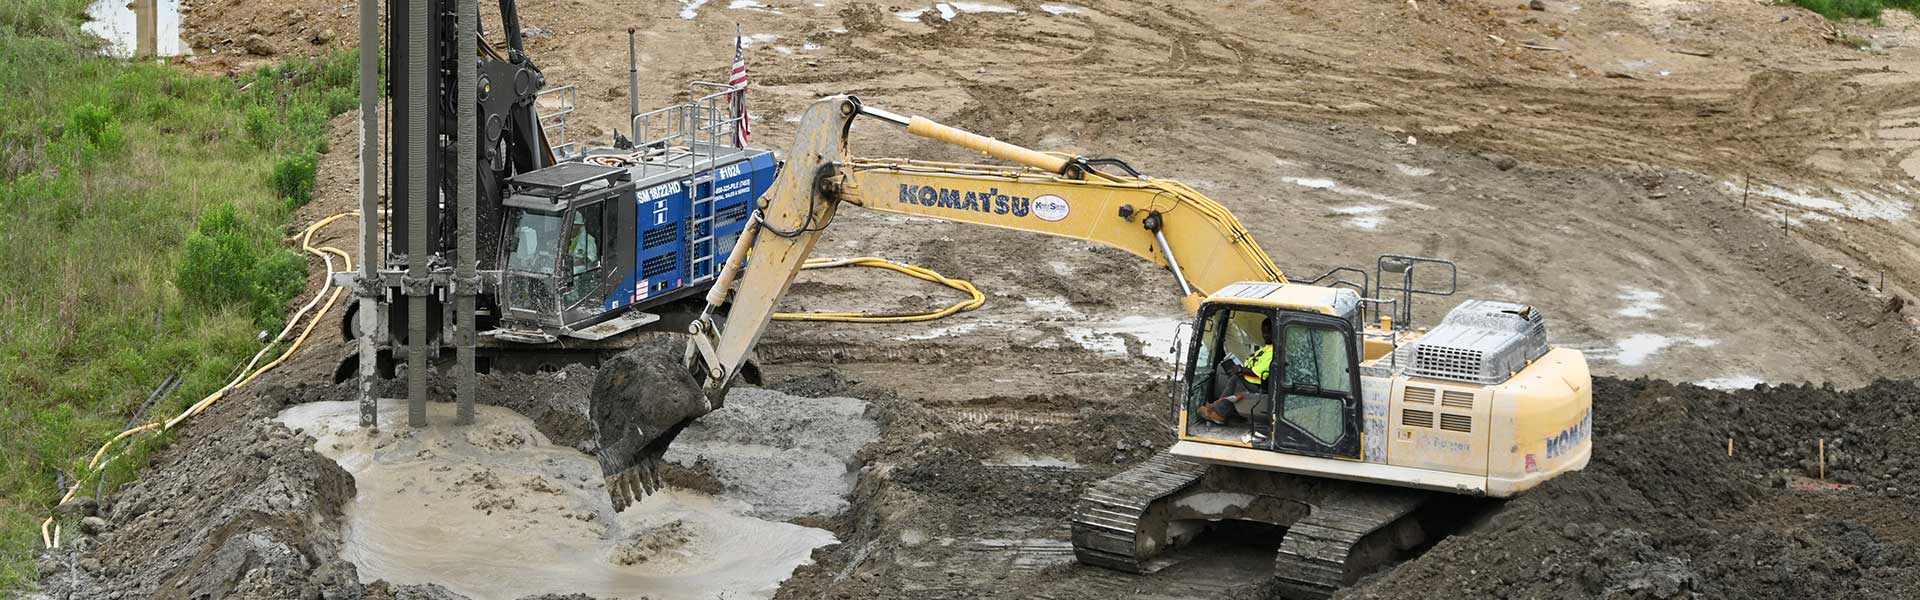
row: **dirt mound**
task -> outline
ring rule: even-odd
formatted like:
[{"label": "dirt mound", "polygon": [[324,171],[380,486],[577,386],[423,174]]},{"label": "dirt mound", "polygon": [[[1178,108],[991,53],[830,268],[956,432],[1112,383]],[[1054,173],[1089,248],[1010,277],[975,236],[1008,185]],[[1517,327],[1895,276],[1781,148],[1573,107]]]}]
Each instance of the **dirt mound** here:
[{"label": "dirt mound", "polygon": [[93,536],[80,538],[42,557],[39,566],[47,598],[387,598],[438,599],[455,597],[433,586],[362,585],[352,564],[340,559],[342,508],[355,494],[354,479],[332,461],[311,450],[311,439],[272,420],[280,408],[303,399],[352,394],[348,388],[264,386],[221,402],[185,427],[175,444],[160,452],[143,479],[101,502]]},{"label": "dirt mound", "polygon": [[[1920,475],[1911,466],[1920,456],[1920,440],[1910,433],[1920,422],[1920,385],[1884,381],[1846,392],[1808,386],[1765,387],[1729,393],[1658,381],[1602,379],[1595,381],[1595,455],[1585,472],[1568,475],[1495,509],[1482,525],[1444,541],[1423,556],[1364,582],[1344,595],[1349,598],[1441,596],[1512,598],[1571,597],[1646,598],[1724,597],[1739,598],[1909,598],[1920,596],[1920,527],[1910,520],[1913,504],[1920,496]],[[1819,440],[1825,440],[1829,487],[1815,484]]]}]

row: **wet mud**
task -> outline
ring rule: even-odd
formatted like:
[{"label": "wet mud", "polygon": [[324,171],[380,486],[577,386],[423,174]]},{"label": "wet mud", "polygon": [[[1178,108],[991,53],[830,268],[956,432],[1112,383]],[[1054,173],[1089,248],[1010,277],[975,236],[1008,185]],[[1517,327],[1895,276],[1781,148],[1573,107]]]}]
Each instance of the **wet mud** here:
[{"label": "wet mud", "polygon": [[[293,406],[279,416],[283,423],[314,437],[316,448],[352,474],[359,493],[344,507],[343,556],[355,565],[363,581],[384,580],[400,584],[434,584],[476,600],[510,599],[540,593],[584,593],[601,597],[647,596],[653,598],[769,597],[794,568],[808,561],[812,548],[836,542],[830,532],[746,516],[752,507],[741,501],[685,491],[661,492],[617,515],[611,510],[595,459],[572,448],[553,445],[526,418],[500,407],[478,406],[474,426],[453,426],[453,404],[429,404],[429,428],[390,426],[372,434],[359,427],[357,402],[322,402]],[[405,406],[387,406],[382,419],[397,424],[405,419]]]}]

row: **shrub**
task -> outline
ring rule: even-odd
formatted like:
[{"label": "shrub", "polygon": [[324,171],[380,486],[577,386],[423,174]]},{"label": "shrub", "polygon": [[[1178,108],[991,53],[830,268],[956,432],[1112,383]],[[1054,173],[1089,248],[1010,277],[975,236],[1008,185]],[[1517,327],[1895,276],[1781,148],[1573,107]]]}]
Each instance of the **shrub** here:
[{"label": "shrub", "polygon": [[301,287],[307,266],[300,256],[272,244],[273,232],[267,228],[246,222],[231,204],[220,204],[203,214],[197,229],[187,240],[176,268],[175,285],[189,302],[218,306],[231,305],[246,306],[258,326],[270,326],[281,321],[286,303]]},{"label": "shrub", "polygon": [[72,139],[85,142],[89,147],[103,151],[117,150],[124,143],[124,137],[110,109],[93,103],[82,103],[69,110],[66,127],[66,134]]},{"label": "shrub", "polygon": [[224,203],[206,211],[202,216],[196,231],[187,238],[176,272],[175,285],[188,301],[219,305],[229,304],[240,297],[241,289],[229,284],[235,275],[248,273],[251,269],[255,253],[250,242],[241,231],[240,219],[233,205]]},{"label": "shrub", "polygon": [[1834,20],[1849,18],[1856,19],[1878,19],[1887,7],[1900,8],[1920,16],[1920,0],[1792,0],[1792,3]]},{"label": "shrub", "polygon": [[256,105],[247,107],[245,119],[245,130],[248,140],[255,146],[262,149],[269,149],[273,147],[276,134],[277,124],[271,110],[266,107]]},{"label": "shrub", "polygon": [[310,201],[314,190],[317,167],[317,156],[311,153],[303,152],[283,158],[274,165],[270,178],[270,185],[277,196],[288,201],[292,207],[302,206]]}]

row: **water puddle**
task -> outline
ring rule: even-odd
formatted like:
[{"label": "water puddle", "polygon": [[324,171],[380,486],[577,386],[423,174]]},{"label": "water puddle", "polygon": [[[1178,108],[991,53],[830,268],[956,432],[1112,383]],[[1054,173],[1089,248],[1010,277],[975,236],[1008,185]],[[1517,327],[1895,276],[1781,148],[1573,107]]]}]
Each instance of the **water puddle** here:
[{"label": "water puddle", "polygon": [[692,20],[697,18],[699,9],[706,4],[708,0],[679,0],[682,7],[678,14],[681,19]]},{"label": "water puddle", "polygon": [[1368,199],[1421,210],[1431,210],[1435,207],[1423,203],[1373,191],[1350,186],[1331,179],[1308,177],[1283,176],[1280,180],[1302,187],[1348,196]]},{"label": "water puddle", "polygon": [[1070,459],[1043,455],[1032,455],[1017,453],[1004,453],[982,462],[986,466],[1032,468],[1071,469],[1082,469],[1083,465]]},{"label": "water puddle", "polygon": [[1043,11],[1055,16],[1080,13],[1085,12],[1085,9],[1076,6],[1059,4],[1043,4],[1038,7]]},{"label": "water puddle", "polygon": [[1648,359],[1674,346],[1683,344],[1697,348],[1708,348],[1718,345],[1718,340],[1707,338],[1698,338],[1684,339],[1649,333],[1639,333],[1617,341],[1613,347],[1596,352],[1597,356],[1610,359],[1623,366],[1636,366],[1644,364]]},{"label": "water puddle", "polygon": [[935,327],[919,333],[902,335],[898,339],[905,341],[920,341],[937,339],[949,336],[965,334],[981,328],[981,323],[975,322],[949,326]]},{"label": "water puddle", "polygon": [[1651,290],[1629,287],[1623,287],[1621,292],[1615,297],[1625,302],[1625,306],[1615,311],[1616,315],[1632,318],[1647,318],[1667,307],[1660,301],[1665,297],[1662,293]]},{"label": "water puddle", "polygon": [[[1904,221],[1913,210],[1913,203],[1899,196],[1910,195],[1914,192],[1903,186],[1894,186],[1897,194],[1885,194],[1860,190],[1836,189],[1832,197],[1822,196],[1807,190],[1794,190],[1763,184],[1756,184],[1751,187],[1751,194],[1777,200],[1810,211],[1804,216],[1822,221],[1831,221],[1834,214],[1863,220]],[[1734,194],[1745,192],[1740,182],[1730,181],[1723,183],[1723,188]]]},{"label": "water puddle", "polygon": [[752,10],[771,14],[780,15],[784,13],[756,0],[732,0],[727,7],[732,10]]},{"label": "water puddle", "polygon": [[[363,582],[381,579],[400,584],[434,583],[477,600],[508,599],[540,593],[584,593],[601,597],[645,597],[657,599],[770,598],[794,569],[809,562],[812,549],[837,542],[830,532],[748,516],[754,507],[740,500],[675,490],[664,491],[617,515],[612,513],[595,460],[573,449],[552,445],[527,418],[505,408],[479,405],[474,426],[454,427],[452,403],[429,404],[432,426],[420,429],[391,425],[374,434],[357,427],[357,403],[328,402],[293,406],[282,413],[279,420],[316,438],[316,450],[338,462],[356,478],[357,496],[345,509],[344,557],[354,563]],[[382,423],[404,424],[404,404],[392,403],[382,409]]]},{"label": "water puddle", "polygon": [[1173,345],[1179,325],[1187,321],[1184,317],[1129,316],[1095,325],[1078,325],[1066,327],[1067,337],[1085,348],[1113,355],[1127,355],[1127,339],[1134,339],[1144,344],[1142,351],[1145,356],[1158,358],[1169,363],[1176,363]]},{"label": "water puddle", "polygon": [[1387,220],[1384,214],[1388,207],[1377,205],[1363,205],[1344,206],[1331,209],[1333,213],[1346,216],[1348,225],[1361,229],[1375,230]]},{"label": "water puddle", "polygon": [[1078,316],[1082,313],[1073,307],[1072,303],[1064,297],[1053,296],[1042,298],[1030,298],[1024,301],[1027,306],[1037,312],[1054,314]]},{"label": "water puddle", "polygon": [[930,10],[937,12],[942,19],[950,21],[960,14],[965,13],[999,13],[1004,14],[1019,13],[1018,9],[1013,7],[977,2],[937,2],[930,8],[925,8],[895,11],[895,15],[900,21],[916,23],[921,22],[922,17]]},{"label": "water puddle", "polygon": [[1761,378],[1745,374],[1739,374],[1730,376],[1706,379],[1694,383],[1702,387],[1723,391],[1746,390],[1765,383]]},{"label": "water puddle", "polygon": [[166,57],[190,54],[190,50],[181,39],[181,23],[180,0],[95,0],[87,9],[89,21],[81,26],[84,30],[108,41],[105,53],[118,58],[153,57]]}]

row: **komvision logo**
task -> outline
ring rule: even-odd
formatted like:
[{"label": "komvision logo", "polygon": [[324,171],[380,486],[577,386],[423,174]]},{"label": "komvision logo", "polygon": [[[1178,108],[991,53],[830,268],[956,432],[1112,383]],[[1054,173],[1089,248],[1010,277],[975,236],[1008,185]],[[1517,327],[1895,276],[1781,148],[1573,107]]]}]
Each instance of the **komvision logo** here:
[{"label": "komvision logo", "polygon": [[1065,218],[1069,211],[1068,202],[1058,196],[1048,195],[1032,198],[999,193],[998,187],[990,188],[984,191],[951,189],[942,187],[900,184],[898,202],[928,207],[1022,217],[1032,215],[1047,221],[1058,221]]}]

